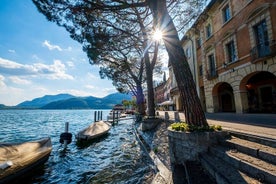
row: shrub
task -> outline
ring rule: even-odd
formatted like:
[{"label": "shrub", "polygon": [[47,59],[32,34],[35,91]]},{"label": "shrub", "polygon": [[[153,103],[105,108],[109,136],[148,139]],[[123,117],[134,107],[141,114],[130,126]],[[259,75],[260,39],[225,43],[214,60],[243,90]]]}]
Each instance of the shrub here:
[{"label": "shrub", "polygon": [[178,131],[195,132],[196,130],[196,132],[213,131],[218,131],[222,130],[222,127],[219,125],[206,126],[202,126],[190,125],[185,122],[175,122],[177,123],[173,123],[169,126],[174,130]]}]

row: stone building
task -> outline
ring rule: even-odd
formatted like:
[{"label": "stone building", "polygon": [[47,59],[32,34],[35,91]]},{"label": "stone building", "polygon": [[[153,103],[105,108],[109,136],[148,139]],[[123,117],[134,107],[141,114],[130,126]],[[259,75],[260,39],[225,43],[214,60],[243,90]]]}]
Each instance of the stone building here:
[{"label": "stone building", "polygon": [[155,104],[158,105],[156,106],[161,105],[161,103],[165,101],[164,92],[165,94],[165,88],[166,82],[164,81],[160,83],[154,88],[155,96],[154,94],[155,98]]},{"label": "stone building", "polygon": [[[207,7],[194,24],[182,39],[183,47],[192,71],[197,86],[198,94],[201,100],[203,108],[208,112],[226,112],[247,113],[251,112],[276,113],[276,12],[276,0],[211,0]],[[177,98],[177,90],[173,89],[171,93],[173,99]],[[181,110],[181,102],[177,102],[179,103],[177,110]]]}]

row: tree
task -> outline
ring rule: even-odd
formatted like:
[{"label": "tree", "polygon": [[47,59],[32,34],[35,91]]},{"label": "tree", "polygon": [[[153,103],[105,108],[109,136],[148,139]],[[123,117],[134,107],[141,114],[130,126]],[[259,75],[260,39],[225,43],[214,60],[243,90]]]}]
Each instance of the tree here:
[{"label": "tree", "polygon": [[[187,123],[200,126],[207,125],[207,122],[198,97],[196,92],[196,88],[180,41],[176,27],[168,11],[168,7],[176,7],[180,4],[177,2],[189,2],[183,0],[182,1],[168,0],[168,6],[166,0],[147,0],[143,1],[135,0],[113,0],[107,1],[95,0],[88,1],[86,0],[74,2],[67,0],[56,1],[44,0],[33,0],[40,12],[41,12],[50,20],[55,22],[59,25],[64,26],[70,33],[72,38],[83,44],[84,49],[92,61],[97,61],[99,54],[103,52],[105,47],[113,45],[116,40],[121,41],[115,38],[115,34],[112,34],[113,28],[119,26],[116,30],[117,31],[125,27],[120,27],[125,20],[117,17],[127,10],[134,8],[136,8],[140,11],[147,11],[148,7],[151,10],[153,23],[153,30],[158,28],[163,31],[163,41],[169,56],[169,61],[172,66],[182,101]],[[107,27],[103,26],[106,20],[112,18],[113,22]],[[133,20],[133,24],[135,22],[133,14],[126,16],[127,20]],[[198,2],[198,0],[188,0],[191,2]],[[132,26],[137,30],[138,26]],[[108,52],[106,48],[104,52]]]},{"label": "tree", "polygon": [[166,0],[147,0],[148,4],[153,14],[154,24],[158,29],[162,30],[163,34],[163,40],[167,51],[169,56],[169,62],[171,63],[176,80],[177,84],[183,104],[184,108],[185,118],[187,123],[195,125],[203,126],[207,125],[207,121],[198,96],[196,91],[196,87],[183,49],[175,26],[171,17],[168,12]]}]

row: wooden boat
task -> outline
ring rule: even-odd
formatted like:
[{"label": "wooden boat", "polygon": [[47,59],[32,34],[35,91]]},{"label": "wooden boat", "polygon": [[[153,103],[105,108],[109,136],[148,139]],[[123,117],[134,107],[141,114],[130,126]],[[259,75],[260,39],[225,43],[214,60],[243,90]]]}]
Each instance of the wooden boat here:
[{"label": "wooden boat", "polygon": [[79,141],[89,141],[100,137],[106,134],[107,134],[111,127],[111,124],[107,122],[103,121],[99,121],[92,123],[90,126],[84,129],[77,133],[76,138]]},{"label": "wooden boat", "polygon": [[52,145],[50,137],[34,141],[27,142],[21,143],[0,143],[0,183],[9,183],[23,176],[27,175],[31,171],[41,164],[47,161],[50,154],[52,150]]}]

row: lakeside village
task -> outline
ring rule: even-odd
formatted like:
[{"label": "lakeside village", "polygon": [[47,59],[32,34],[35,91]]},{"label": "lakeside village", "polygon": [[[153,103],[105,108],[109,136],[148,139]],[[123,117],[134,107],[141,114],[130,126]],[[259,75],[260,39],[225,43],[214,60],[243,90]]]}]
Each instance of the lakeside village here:
[{"label": "lakeside village", "polygon": [[[218,1],[212,0],[194,24],[187,32],[181,41],[196,85],[197,93],[204,111],[208,113],[221,113],[246,114],[254,113],[275,115],[276,109],[276,4],[275,0],[245,1]],[[99,117],[88,127],[78,132],[76,139],[80,142],[92,141],[108,133],[115,121],[122,121],[126,118],[132,118],[137,122],[135,134],[155,164],[158,170],[151,183],[258,183],[276,183],[276,143],[275,138],[268,137],[269,134],[260,136],[233,128],[226,129],[222,126],[214,124],[207,128],[194,127],[184,123],[183,106],[172,68],[169,64],[169,78],[155,87],[155,101],[157,105],[156,118],[148,118],[137,116],[132,111],[126,112],[123,106],[117,106],[110,113],[107,121],[101,120],[101,112],[93,117]],[[33,168],[47,160],[51,153],[52,147],[50,138],[19,144],[0,144],[0,183],[5,183],[14,180],[27,173]],[[72,135],[68,131],[68,125],[65,125],[65,131],[60,136],[60,141],[65,147],[72,142]],[[9,153],[5,150],[17,150]]]}]

